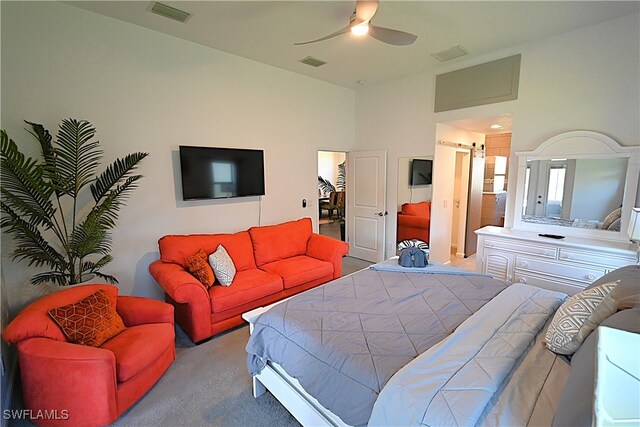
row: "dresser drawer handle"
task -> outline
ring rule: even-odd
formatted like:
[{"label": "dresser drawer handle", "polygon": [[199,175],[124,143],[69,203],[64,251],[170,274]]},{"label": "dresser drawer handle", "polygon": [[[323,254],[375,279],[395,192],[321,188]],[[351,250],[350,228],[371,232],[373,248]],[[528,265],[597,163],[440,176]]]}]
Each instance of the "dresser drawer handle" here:
[{"label": "dresser drawer handle", "polygon": [[525,261],[521,261],[520,263],[520,267],[525,267],[529,264]]},{"label": "dresser drawer handle", "polygon": [[589,280],[593,280],[595,279],[595,275],[593,274],[589,274],[585,277]]},{"label": "dresser drawer handle", "polygon": [[526,284],[527,282],[526,278],[522,277],[520,278],[519,278],[518,282],[521,283]]},{"label": "dresser drawer handle", "polygon": [[572,260],[573,258],[573,256],[571,255],[566,255],[566,256],[565,258],[569,260]]}]

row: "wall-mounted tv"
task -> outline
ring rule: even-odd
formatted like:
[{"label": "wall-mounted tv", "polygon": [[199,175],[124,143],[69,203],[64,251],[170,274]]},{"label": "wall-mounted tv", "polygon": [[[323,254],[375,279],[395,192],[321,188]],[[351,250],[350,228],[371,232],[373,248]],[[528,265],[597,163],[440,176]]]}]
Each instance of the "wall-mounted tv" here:
[{"label": "wall-mounted tv", "polygon": [[432,185],[432,167],[433,161],[425,159],[413,159],[411,165],[411,179],[410,184],[411,186],[428,185]]},{"label": "wall-mounted tv", "polygon": [[183,200],[212,199],[254,196],[260,196],[265,194],[264,174],[264,150],[183,146],[179,146],[180,156]]}]

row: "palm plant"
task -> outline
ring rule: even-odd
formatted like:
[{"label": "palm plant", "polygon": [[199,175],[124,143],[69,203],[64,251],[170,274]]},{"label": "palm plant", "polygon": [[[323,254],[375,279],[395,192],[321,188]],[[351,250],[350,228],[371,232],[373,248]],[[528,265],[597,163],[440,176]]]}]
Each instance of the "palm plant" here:
[{"label": "palm plant", "polygon": [[[35,285],[50,282],[60,285],[68,285],[82,282],[87,275],[94,274],[111,283],[118,283],[114,276],[99,271],[111,261],[111,230],[115,225],[120,208],[141,177],[131,173],[149,153],[137,152],[116,160],[97,176],[96,171],[103,154],[98,141],[93,139],[97,130],[88,121],[72,119],[62,120],[55,142],[48,130],[39,124],[26,122],[31,128],[30,133],[40,142],[41,158],[36,159],[25,156],[4,130],[0,130],[1,228],[14,238],[17,247],[11,254],[13,260],[27,260],[30,266],[40,267],[45,266],[51,270],[34,275],[30,282]],[[89,187],[93,203],[82,203],[89,199],[85,190]]]}]

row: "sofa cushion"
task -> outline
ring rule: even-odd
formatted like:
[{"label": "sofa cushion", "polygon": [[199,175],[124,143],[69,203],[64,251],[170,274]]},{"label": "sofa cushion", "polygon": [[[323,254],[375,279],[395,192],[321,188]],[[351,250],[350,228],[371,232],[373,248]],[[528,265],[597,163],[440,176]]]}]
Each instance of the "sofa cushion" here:
[{"label": "sofa cushion", "polygon": [[223,245],[234,263],[235,268],[239,271],[257,268],[256,267],[251,239],[247,231],[243,231],[233,234],[204,234],[182,235],[169,235],[162,237],[159,241],[160,256],[162,261],[166,262],[177,263],[187,270],[187,258],[196,253],[199,249],[203,249],[207,254],[213,253],[219,245]]},{"label": "sofa cushion", "polygon": [[219,245],[215,252],[210,255],[208,259],[211,267],[215,275],[215,277],[222,286],[230,286],[236,274],[236,270],[232,260],[223,246]]},{"label": "sofa cushion", "polygon": [[99,289],[94,293],[74,303],[59,307],[51,308],[49,314],[61,329],[70,342],[83,345],[98,347],[107,340],[117,335],[126,329],[122,319],[116,311],[115,306],[103,290]]},{"label": "sofa cushion", "polygon": [[430,218],[430,202],[426,202],[412,203],[407,203],[403,204],[401,209],[403,214],[422,217]]},{"label": "sofa cushion", "polygon": [[214,273],[208,259],[208,254],[202,249],[187,258],[187,270],[207,288],[213,285],[215,281]]},{"label": "sofa cushion", "polygon": [[303,255],[281,260],[262,265],[260,269],[264,270],[282,277],[284,288],[289,289],[296,286],[319,279],[324,278],[328,281],[333,278],[334,268],[332,263]]},{"label": "sofa cushion", "polygon": [[270,226],[252,227],[249,231],[253,245],[254,254],[257,266],[260,266],[275,261],[305,254],[307,248],[307,244],[312,234],[312,227],[310,218],[303,218],[298,220]]},{"label": "sofa cushion", "polygon": [[222,312],[240,306],[244,304],[282,291],[283,285],[281,277],[258,269],[238,271],[231,285],[227,287],[221,286],[215,286],[209,289],[209,293],[211,302],[211,310],[215,313]]},{"label": "sofa cushion", "polygon": [[114,353],[116,361],[116,374],[118,382],[125,382],[142,372],[158,358],[168,348],[174,343],[174,329],[172,325],[168,323],[157,323],[132,326],[103,344],[100,348],[109,350]]}]

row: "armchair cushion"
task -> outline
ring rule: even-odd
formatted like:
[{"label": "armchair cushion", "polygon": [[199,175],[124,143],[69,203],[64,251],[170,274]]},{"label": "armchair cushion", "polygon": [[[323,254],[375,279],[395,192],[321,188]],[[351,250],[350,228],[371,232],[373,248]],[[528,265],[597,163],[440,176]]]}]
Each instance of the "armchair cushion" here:
[{"label": "armchair cushion", "polygon": [[288,289],[309,282],[324,278],[328,281],[333,278],[333,263],[321,260],[307,256],[303,255],[277,261],[262,265],[261,269],[282,277],[283,281],[284,289]]},{"label": "armchair cushion", "polygon": [[51,308],[48,312],[61,329],[70,342],[89,346],[98,347],[109,339],[117,335],[126,329],[122,319],[118,314],[114,306],[102,289],[74,303],[60,307]]},{"label": "armchair cushion", "polygon": [[174,339],[174,330],[170,324],[164,323],[156,323],[152,324],[140,325],[131,327],[104,343],[101,348],[111,351],[115,356],[116,374],[118,382],[126,382],[141,372],[145,371],[157,358],[173,345]]},{"label": "armchair cushion", "polygon": [[[255,255],[256,263],[258,267],[268,263],[305,254],[307,249],[307,244],[312,234],[312,226],[310,218],[303,218],[299,220],[287,222],[278,225],[254,227],[249,229]],[[235,262],[235,258],[230,254],[232,258]]]},{"label": "armchair cushion", "polygon": [[259,299],[263,297],[281,292],[283,288],[282,280],[279,276],[263,271],[256,269],[237,272],[232,285],[227,287],[217,286],[210,288],[209,292],[211,304],[211,311],[214,313],[225,311]]}]

